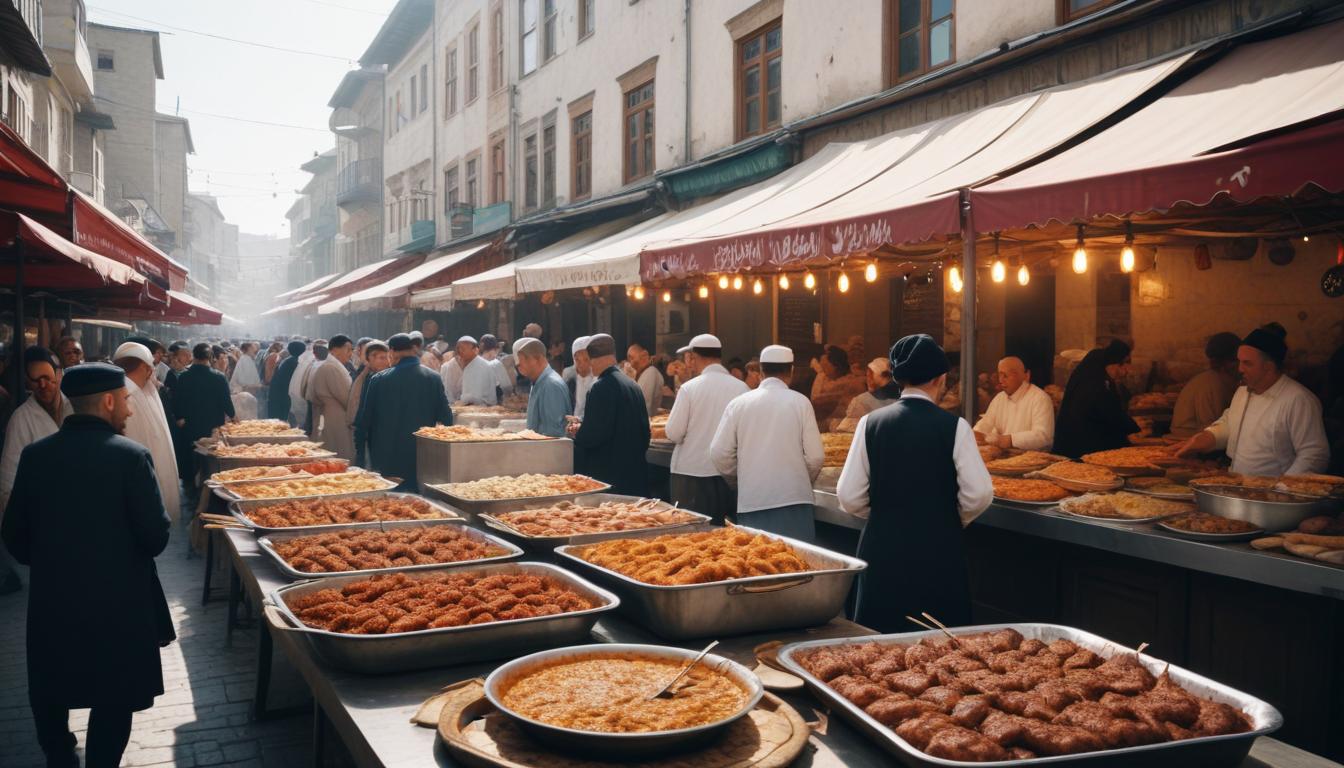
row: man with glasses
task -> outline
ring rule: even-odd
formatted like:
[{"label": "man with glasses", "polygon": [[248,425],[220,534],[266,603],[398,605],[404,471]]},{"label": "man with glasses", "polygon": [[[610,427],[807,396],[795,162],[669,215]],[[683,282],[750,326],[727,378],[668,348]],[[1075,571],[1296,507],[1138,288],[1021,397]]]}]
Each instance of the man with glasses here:
[{"label": "man with glasses", "polygon": [[[3,450],[0,454],[0,510],[4,509],[12,490],[21,452],[30,444],[57,432],[65,417],[72,413],[71,404],[61,395],[60,386],[62,369],[53,354],[43,347],[34,346],[27,349],[22,357],[27,386],[31,396],[15,409],[5,431]],[[22,588],[22,583],[13,568],[10,556],[0,544],[0,594],[10,594]]]}]

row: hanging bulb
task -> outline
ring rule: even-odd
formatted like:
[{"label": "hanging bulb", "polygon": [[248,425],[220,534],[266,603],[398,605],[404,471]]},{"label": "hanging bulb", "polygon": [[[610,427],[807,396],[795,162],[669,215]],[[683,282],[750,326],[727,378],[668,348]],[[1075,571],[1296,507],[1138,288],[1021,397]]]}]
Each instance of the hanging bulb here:
[{"label": "hanging bulb", "polygon": [[698,294],[699,298],[703,299],[707,299],[709,295],[709,289],[707,285],[701,284],[698,289]]},{"label": "hanging bulb", "polygon": [[956,265],[952,265],[949,270],[949,282],[955,293],[959,293],[962,291],[964,284],[959,269]]},{"label": "hanging bulb", "polygon": [[1124,248],[1122,249],[1120,263],[1121,269],[1123,273],[1130,273],[1134,272],[1136,260],[1133,245],[1134,239],[1130,222],[1126,222],[1126,235]]},{"label": "hanging bulb", "polygon": [[662,295],[662,299],[664,303],[670,303],[672,298],[671,291],[664,291]]},{"label": "hanging bulb", "polygon": [[720,275],[718,279],[718,287],[722,290],[726,290],[729,286],[729,279],[727,275]]},{"label": "hanging bulb", "polygon": [[778,281],[779,287],[783,290],[789,290],[791,284],[787,274],[781,274]]},{"label": "hanging bulb", "polygon": [[1004,282],[1006,275],[1006,267],[1001,259],[997,259],[992,263],[991,274],[991,278],[993,282],[998,283]]},{"label": "hanging bulb", "polygon": [[816,288],[816,280],[814,275],[810,272],[805,274],[804,283],[805,288],[811,290]]},{"label": "hanging bulb", "polygon": [[479,310],[485,308],[485,300],[480,298],[476,304],[476,308]]},{"label": "hanging bulb", "polygon": [[1077,235],[1076,246],[1072,260],[1072,268],[1075,273],[1080,274],[1084,274],[1088,268],[1088,257],[1084,245],[1083,226],[1079,225],[1077,229]]},{"label": "hanging bulb", "polygon": [[1027,286],[1030,280],[1030,274],[1029,270],[1025,264],[1022,264],[1017,271],[1017,281],[1020,286]]},{"label": "hanging bulb", "polygon": [[733,289],[738,291],[742,290],[744,283],[743,278],[739,275],[735,275],[732,281],[732,285]]},{"label": "hanging bulb", "polygon": [[760,295],[763,293],[764,287],[762,280],[758,277],[754,282],[752,288],[752,292],[756,295]]},{"label": "hanging bulb", "polygon": [[878,277],[878,271],[876,262],[872,262],[867,265],[864,272],[864,277],[866,282],[871,283],[875,282]]},{"label": "hanging bulb", "polygon": [[1302,238],[1302,242],[1304,243],[1308,243],[1311,241],[1310,240],[1309,236],[1304,234]]},{"label": "hanging bulb", "polygon": [[837,286],[840,293],[847,293],[850,287],[850,281],[846,273],[841,272],[838,279]]},{"label": "hanging bulb", "polygon": [[633,291],[633,295],[634,299],[642,301],[645,297],[645,292],[643,286],[636,286]]}]

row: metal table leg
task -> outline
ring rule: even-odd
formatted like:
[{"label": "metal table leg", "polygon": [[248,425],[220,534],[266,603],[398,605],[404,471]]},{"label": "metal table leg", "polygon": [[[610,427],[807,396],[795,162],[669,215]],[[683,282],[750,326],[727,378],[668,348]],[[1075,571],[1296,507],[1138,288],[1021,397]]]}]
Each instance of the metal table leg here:
[{"label": "metal table leg", "polygon": [[314,768],[322,768],[325,762],[324,757],[325,727],[325,716],[319,703],[314,698],[313,705],[313,741],[312,745],[313,761]]},{"label": "metal table leg", "polygon": [[[214,549],[215,539],[211,531],[206,530],[206,546],[205,569],[201,602],[203,606],[210,601],[211,590],[212,573],[214,566]],[[231,615],[229,620],[232,621]]]},{"label": "metal table leg", "polygon": [[230,645],[233,631],[238,624],[237,611],[242,598],[241,582],[236,572],[231,567],[230,571],[228,603],[228,608],[226,620],[226,647]]}]

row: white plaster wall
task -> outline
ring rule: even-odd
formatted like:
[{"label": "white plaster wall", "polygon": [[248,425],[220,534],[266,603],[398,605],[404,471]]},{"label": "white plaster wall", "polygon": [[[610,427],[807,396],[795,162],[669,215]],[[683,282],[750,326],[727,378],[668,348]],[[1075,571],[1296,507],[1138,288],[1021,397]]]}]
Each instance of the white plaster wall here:
[{"label": "white plaster wall", "polygon": [[[387,98],[396,103],[396,95],[400,90],[403,119],[391,118],[399,121],[394,135],[391,124],[384,125],[383,174],[387,182],[384,191],[384,217],[387,206],[410,189],[414,189],[417,181],[424,180],[424,190],[436,191],[435,177],[430,166],[434,148],[434,96],[437,79],[434,73],[430,28],[426,29],[402,59],[388,70],[383,91],[383,110],[387,111]],[[395,232],[386,229],[388,222],[384,221],[385,234],[384,243],[385,250],[397,246],[409,238],[410,219],[407,215],[404,225]],[[430,81],[427,93],[430,105],[423,111],[418,111],[421,67],[426,65]],[[411,109],[410,79],[416,77],[416,110]],[[394,177],[416,168],[416,174],[404,175],[399,185],[394,182]],[[430,198],[430,212],[441,206],[435,198]]]},{"label": "white plaster wall", "polygon": [[[431,118],[439,122],[436,179],[436,187],[441,187],[444,171],[455,165],[458,169],[459,187],[464,198],[466,194],[466,159],[475,153],[479,158],[477,205],[488,205],[487,107],[489,100],[489,4],[484,0],[463,0],[456,2],[439,1],[436,6],[437,49],[434,54],[438,90],[436,114]],[[480,24],[480,62],[478,98],[467,103],[467,31],[474,24]],[[445,116],[444,92],[446,50],[453,47],[457,50],[457,101],[455,114]],[[440,189],[435,208],[439,243],[449,239],[449,222],[444,210],[444,190]],[[513,58],[506,53],[506,66]],[[506,17],[511,4],[505,4]]]},{"label": "white plaster wall", "polygon": [[997,47],[1003,42],[1015,40],[1056,26],[1056,0],[958,0],[955,4],[955,61],[966,61]]}]

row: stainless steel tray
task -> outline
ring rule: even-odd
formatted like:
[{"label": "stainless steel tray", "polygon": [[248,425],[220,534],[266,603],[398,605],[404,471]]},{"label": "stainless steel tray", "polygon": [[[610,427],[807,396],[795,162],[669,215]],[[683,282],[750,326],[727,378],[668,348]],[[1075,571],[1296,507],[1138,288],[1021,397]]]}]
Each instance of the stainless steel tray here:
[{"label": "stainless steel tray", "polygon": [[420,435],[415,435],[417,477],[421,491],[430,485],[471,481],[502,474],[513,474],[522,471],[538,474],[573,474],[573,442],[566,437],[542,440],[503,440],[468,442],[443,441]]},{"label": "stainless steel tray", "polygon": [[[694,519],[685,522],[640,529],[559,536],[532,536],[524,534],[511,527],[492,514],[482,514],[477,516],[480,523],[531,549],[545,551],[549,553],[559,546],[570,544],[585,544],[652,532],[663,533],[672,532],[694,525],[709,524],[711,517],[687,510],[681,510],[686,514],[691,515]],[[595,506],[607,502],[638,502],[642,497],[605,493],[592,493],[574,501],[585,506]],[[556,502],[526,502],[506,512],[545,508],[551,506]],[[674,505],[658,500],[660,508],[672,509]]]},{"label": "stainless steel tray", "polygon": [[[1239,708],[1252,720],[1252,731],[1242,734],[1198,738],[1175,742],[1071,755],[980,763],[973,763],[936,758],[918,750],[804,669],[797,659],[797,654],[815,648],[855,643],[912,643],[927,637],[942,637],[941,631],[905,633],[810,641],[788,644],[779,649],[778,659],[789,671],[802,679],[814,695],[908,766],[972,766],[1078,765],[1090,768],[1136,766],[1147,768],[1231,767],[1241,765],[1256,737],[1272,733],[1283,725],[1282,714],[1267,702],[1184,669],[1143,654],[1140,659],[1155,676],[1167,669],[1172,679],[1193,694]],[[1029,639],[1035,638],[1047,642],[1057,639],[1067,639],[1104,657],[1129,651],[1123,646],[1082,630],[1055,624],[1030,623],[987,625],[952,629],[956,635],[1010,628],[1015,629]]]},{"label": "stainless steel tray", "polygon": [[1246,541],[1265,536],[1266,532],[1260,528],[1249,532],[1220,534],[1189,531],[1170,525],[1168,521],[1157,522],[1157,527],[1167,532],[1180,537],[1198,541],[1225,543],[1231,543]]},{"label": "stainless steel tray", "polygon": [[433,520],[464,522],[464,518],[457,510],[428,498],[409,493],[382,491],[371,491],[354,493],[278,500],[248,500],[231,502],[228,508],[231,515],[246,527],[259,534],[270,534],[296,532],[312,533],[343,528],[376,526],[398,521],[374,521],[363,523],[340,523],[314,526],[272,527],[259,526],[243,513],[248,510],[258,507],[269,506],[295,501],[316,499],[335,500],[350,498],[379,497],[401,498],[412,497],[424,501],[444,516]]},{"label": "stainless steel tray", "polygon": [[309,456],[297,457],[265,458],[237,457],[224,457],[216,455],[213,451],[207,452],[203,455],[217,462],[219,470],[224,470],[247,466],[277,466],[306,463],[333,458],[337,456],[336,452],[323,450]]},{"label": "stainless steel tray", "polygon": [[344,634],[309,628],[294,615],[284,599],[289,595],[301,595],[325,589],[339,589],[368,576],[347,576],[299,582],[272,591],[269,601],[274,612],[266,612],[273,628],[304,633],[316,653],[327,663],[338,668],[360,673],[379,674],[470,663],[491,659],[512,657],[539,649],[589,642],[592,628],[602,613],[619,606],[619,597],[553,565],[527,562],[507,563],[409,572],[411,578],[424,578],[438,571],[470,572],[475,575],[520,574],[552,577],[598,605],[588,610],[541,617],[394,634],[372,635]]},{"label": "stainless steel tray", "polygon": [[[555,552],[622,596],[622,614],[662,637],[673,640],[735,635],[823,624],[840,614],[855,577],[868,566],[864,561],[799,541],[740,525],[740,529],[788,542],[815,569],[804,573],[761,576],[690,585],[664,586],[648,584],[582,559],[577,552],[588,544],[556,547]],[[686,533],[715,529],[708,524],[682,528],[673,533]],[[628,533],[624,539],[651,539],[664,533]]]},{"label": "stainless steel tray", "polygon": [[382,492],[397,487],[398,483],[390,478],[377,476],[384,483],[383,487],[363,491],[351,492],[340,494],[313,494],[301,496],[285,496],[246,498],[236,493],[234,489],[237,485],[246,485],[250,483],[263,484],[273,484],[274,480],[256,480],[222,486],[216,489],[217,494],[230,501],[266,501],[274,503],[297,500],[304,500],[337,496],[349,496]]},{"label": "stainless steel tray", "polygon": [[281,434],[275,435],[265,435],[243,436],[226,435],[222,436],[222,441],[227,445],[254,444],[287,444],[312,440],[306,434],[299,432],[298,434],[288,435]]},{"label": "stainless steel tray", "polygon": [[[223,481],[217,481],[208,479],[203,483],[207,487],[216,489],[241,483],[258,482],[273,482],[281,480],[298,479],[303,479],[315,476],[307,472],[293,472],[282,476],[249,478]],[[232,499],[231,495],[222,497]]]},{"label": "stainless steel tray", "polygon": [[463,520],[455,518],[436,520],[385,521],[377,524],[378,530],[391,530],[401,528],[423,528],[447,525],[457,525],[464,535],[473,540],[487,542],[505,550],[505,554],[480,559],[423,565],[401,566],[351,571],[310,573],[294,569],[275,549],[273,544],[320,533],[332,533],[341,530],[356,530],[374,528],[372,524],[350,524],[328,527],[320,531],[287,529],[283,532],[269,534],[258,539],[259,548],[272,558],[281,572],[291,580],[321,579],[342,576],[360,575],[367,576],[386,572],[423,570],[476,565],[513,559],[522,555],[523,550],[511,542],[465,525]]},{"label": "stainless steel tray", "polygon": [[603,482],[598,488],[580,493],[566,493],[549,496],[486,500],[463,499],[452,494],[437,485],[425,486],[429,494],[446,500],[470,521],[475,522],[478,516],[484,514],[492,514],[514,510],[524,503],[535,503],[550,504],[608,491],[611,486]]},{"label": "stainless steel tray", "polygon": [[1263,488],[1267,492],[1300,499],[1292,502],[1257,501],[1218,494],[1218,489],[1239,488],[1239,486],[1207,486],[1194,486],[1196,507],[1200,510],[1221,516],[1245,521],[1254,524],[1268,532],[1292,531],[1306,518],[1321,515],[1333,516],[1337,513],[1338,501],[1305,496]]}]

